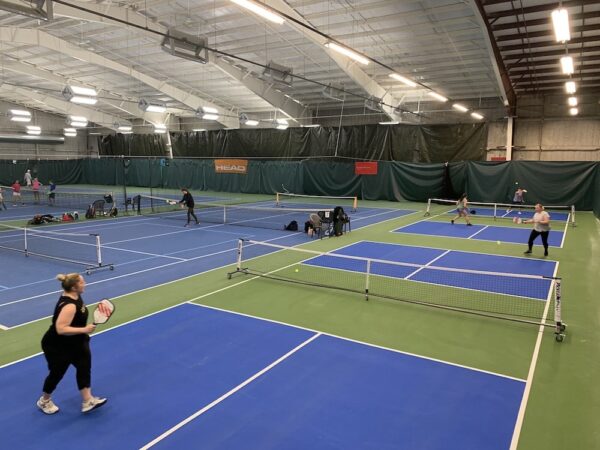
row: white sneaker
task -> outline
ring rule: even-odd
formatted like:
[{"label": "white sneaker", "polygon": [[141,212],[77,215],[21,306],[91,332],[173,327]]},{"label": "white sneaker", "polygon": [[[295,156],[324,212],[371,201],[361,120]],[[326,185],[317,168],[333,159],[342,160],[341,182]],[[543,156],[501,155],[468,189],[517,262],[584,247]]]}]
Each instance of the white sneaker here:
[{"label": "white sneaker", "polygon": [[37,405],[42,412],[49,415],[57,413],[59,409],[54,403],[51,399],[45,400],[44,400],[43,396],[37,401]]},{"label": "white sneaker", "polygon": [[83,413],[91,411],[103,405],[107,402],[107,398],[91,397],[89,400],[82,402],[82,406],[81,410]]}]

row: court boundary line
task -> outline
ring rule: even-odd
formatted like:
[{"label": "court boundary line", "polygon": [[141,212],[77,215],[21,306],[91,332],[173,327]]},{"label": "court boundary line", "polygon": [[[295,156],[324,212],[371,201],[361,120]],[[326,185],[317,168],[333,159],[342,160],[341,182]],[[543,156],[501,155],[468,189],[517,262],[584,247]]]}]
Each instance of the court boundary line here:
[{"label": "court boundary line", "polygon": [[490,225],[485,225],[484,227],[479,230],[469,236],[467,239],[470,239],[474,237],[478,234],[482,232],[488,228],[489,226]]},{"label": "court boundary line", "polygon": [[567,221],[564,228],[563,232],[563,236],[561,241],[560,248],[563,248],[566,237],[570,222],[568,221]]},{"label": "court boundary line", "polygon": [[444,252],[431,260],[425,264],[421,267],[415,270],[405,277],[403,279],[412,281],[411,277],[421,271],[425,268],[430,266],[436,261],[440,259],[447,254],[451,252],[450,248]]},{"label": "court boundary line", "polygon": [[140,450],[146,450],[152,447],[174,433],[181,428],[216,406],[220,403],[233,395],[251,383],[294,354],[320,337],[322,333],[316,333],[262,369],[210,403],[178,423],[140,448]]},{"label": "court boundary line", "polygon": [[[198,303],[194,303],[198,300],[189,300],[187,303],[194,306],[223,312],[269,322],[321,334],[321,335],[351,342],[362,345],[413,357],[451,366],[495,376],[525,383],[525,379],[482,369],[427,356],[392,348],[330,333],[323,331],[289,323],[245,313],[209,305]],[[259,277],[253,277],[252,279],[261,278]]]},{"label": "court boundary line", "polygon": [[[526,410],[536,368],[542,341],[544,334],[544,325],[540,324],[538,331],[538,335],[536,340],[524,389],[515,425],[513,429],[513,433],[509,450],[517,450],[521,432],[524,421]],[[543,316],[544,316],[544,323],[546,320],[550,303],[551,291],[549,294]],[[558,263],[554,275],[556,276],[558,269]]]},{"label": "court boundary line", "polygon": [[0,324],[0,330],[7,331],[10,329],[10,328],[4,325]]},{"label": "court boundary line", "polygon": [[[397,231],[407,227],[421,222],[423,221],[418,221],[393,230],[389,231],[390,233],[409,234],[417,236],[422,236],[439,238],[454,239],[462,239],[469,240],[469,238],[463,237],[426,234],[401,231]],[[500,241],[504,244],[513,245],[525,245],[522,243],[518,243],[507,241]],[[515,227],[506,227],[494,225],[487,225],[500,228],[515,229],[519,229]],[[494,242],[494,240],[482,239],[476,239],[478,240],[488,242]],[[549,247],[558,248],[562,248],[557,245],[549,245]],[[439,223],[444,223],[443,221]]]},{"label": "court boundary line", "polygon": [[[90,285],[112,280],[149,271],[187,262],[198,260],[206,257],[233,251],[236,249],[228,249],[222,251],[196,257],[183,261],[177,261],[162,265],[127,274],[119,275],[117,277],[113,277],[89,283],[87,284]],[[127,295],[134,294],[156,287],[160,287],[167,284],[180,281],[215,270],[222,269],[233,265],[236,263],[231,263],[191,275],[173,280],[153,286],[134,291],[111,298],[115,299],[123,297]],[[49,292],[7,303],[0,304],[0,308],[13,304],[35,299],[47,295],[58,293],[61,291],[56,289],[55,291]],[[53,316],[49,315],[41,318],[26,322],[10,327],[9,329],[17,328],[37,321],[46,319]],[[292,234],[286,234],[286,235],[271,239],[264,242],[269,242],[274,240],[286,238],[292,236]],[[90,306],[97,303],[92,303],[87,305]],[[265,254],[259,256],[266,256],[270,254]]]},{"label": "court boundary line", "polygon": [[[440,250],[449,250],[445,248],[425,246],[393,242],[387,242],[367,240],[356,241],[356,243],[361,243],[359,242],[382,244],[398,246],[402,246],[416,248],[422,248]],[[455,252],[484,255],[489,256],[496,256],[504,258],[512,258],[530,261],[533,259],[527,257],[510,255],[506,255],[491,253],[479,252],[475,251],[463,250],[450,249],[450,251]],[[552,262],[558,262],[550,259],[539,259],[539,261]]]}]

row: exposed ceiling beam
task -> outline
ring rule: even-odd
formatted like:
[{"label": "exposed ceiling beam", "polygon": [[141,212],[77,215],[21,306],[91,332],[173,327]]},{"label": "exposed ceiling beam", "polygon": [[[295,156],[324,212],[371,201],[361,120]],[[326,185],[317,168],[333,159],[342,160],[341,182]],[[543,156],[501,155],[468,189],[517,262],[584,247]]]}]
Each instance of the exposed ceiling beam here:
[{"label": "exposed ceiling beam", "polygon": [[[507,52],[519,50],[550,47],[563,46],[554,40],[548,40],[550,41],[536,42],[529,42],[521,44],[510,45],[498,47],[501,52]],[[568,45],[585,44],[600,41],[600,35],[595,35],[579,38],[573,38],[569,41]],[[586,51],[585,47],[582,48],[578,47],[571,50],[578,53],[582,51]]]},{"label": "exposed ceiling beam", "polygon": [[[89,122],[95,123],[109,129],[116,130],[114,124],[119,122],[120,118],[115,116],[98,111],[79,105],[74,104],[64,100],[45,94],[33,91],[32,89],[27,89],[4,84],[0,86],[0,95],[4,90],[15,93],[47,106],[59,114],[70,115],[83,116],[87,118]],[[65,122],[65,127],[67,126]]]},{"label": "exposed ceiling beam", "polygon": [[[518,21],[492,25],[492,30],[495,31],[517,29],[521,28],[524,29],[537,26],[550,26],[551,22],[550,17],[544,17],[546,18],[522,21]],[[600,11],[592,11],[583,13],[569,14],[569,19],[572,21],[584,20],[596,18],[600,17]]]},{"label": "exposed ceiling beam", "polygon": [[[73,79],[66,78],[51,71],[37,67],[33,65],[17,61],[9,61],[2,65],[3,69],[26,75],[31,75],[40,79],[56,83],[60,89],[66,85],[72,83]],[[142,119],[152,123],[164,123],[166,119],[166,114],[152,113],[142,112],[133,101],[128,101],[122,98],[119,100],[110,99],[101,94],[99,98],[99,102],[112,106],[114,108],[126,113],[127,115]],[[98,91],[102,91],[95,86],[91,86],[87,83],[78,83],[82,86],[93,87]]]},{"label": "exposed ceiling beam", "polygon": [[481,0],[469,0],[469,3],[483,31],[483,38],[487,48],[499,89],[502,94],[502,98],[504,103],[507,107],[509,115],[512,116],[515,114],[516,106],[516,98],[510,78],[503,59],[495,40],[490,25],[489,20],[481,3]]},{"label": "exposed ceiling beam", "polygon": [[527,14],[551,11],[560,7],[566,8],[573,7],[580,7],[588,5],[600,4],[600,0],[566,0],[568,1],[554,2],[548,4],[525,7],[513,8],[510,9],[487,13],[487,17],[490,19],[500,18],[502,17],[523,16]]},{"label": "exposed ceiling beam", "polygon": [[[548,59],[546,60],[536,60],[535,63],[536,71],[539,72],[538,68],[546,66],[553,66],[553,69],[540,69],[543,70],[551,70],[559,72],[561,71],[560,67],[560,63],[555,59]],[[578,69],[588,67],[588,66],[582,63],[589,62],[597,62],[600,60],[600,56],[596,55],[585,56],[581,56],[577,55],[576,61],[578,64]],[[527,68],[531,67],[532,63],[525,61],[526,62],[516,63],[510,65],[509,70],[510,73],[517,72],[515,69]]]},{"label": "exposed ceiling beam", "polygon": [[[168,29],[134,10],[117,6],[110,5],[104,8],[99,5],[90,4],[86,3],[85,8],[115,17],[118,21],[112,20],[68,6],[56,3],[55,14],[87,21],[105,23],[109,23],[116,26],[124,27],[123,21],[137,26],[141,26],[155,33],[167,33]],[[277,109],[281,110],[290,117],[303,117],[310,113],[305,108],[301,108],[294,102],[289,101],[283,94],[272,89],[272,85],[263,81],[248,73],[241,73],[239,69],[216,57],[211,54],[210,62],[232,79],[234,79]]]},{"label": "exposed ceiling beam", "polygon": [[[122,73],[136,79],[181,103],[195,110],[203,106],[213,107],[223,112],[223,109],[210,101],[176,87],[167,82],[154,78],[131,67],[126,66],[92,52],[78,47],[69,42],[39,30],[9,27],[0,27],[0,41],[5,42],[18,43],[43,47],[100,67]],[[230,117],[221,113],[218,122],[228,128],[239,128],[239,122],[238,117]]]},{"label": "exposed ceiling beam", "polygon": [[[400,105],[401,101],[380,85],[364,71],[358,67],[356,62],[331,50],[327,49],[324,45],[328,40],[319,34],[295,22],[290,21],[289,26],[293,28],[311,41],[328,54],[331,59],[360,87],[368,94],[376,99],[380,99],[382,103],[389,106],[383,106],[384,113],[394,121],[398,118],[394,111],[395,107],[390,105]],[[282,0],[269,0],[266,4],[272,8],[283,13],[312,28],[313,26],[302,16]]]},{"label": "exposed ceiling beam", "polygon": [[[504,55],[503,58],[506,61],[510,61],[526,59],[532,61],[533,59],[559,56],[563,56],[565,53],[564,47],[563,49],[538,52],[531,52],[527,54],[514,54]],[[600,45],[595,47],[591,47],[577,48],[571,49],[576,53],[582,52],[589,53],[596,52],[600,52]],[[513,66],[508,64],[509,69]],[[535,63],[538,64],[537,60]]]},{"label": "exposed ceiling beam", "polygon": [[[542,37],[550,36],[554,36],[554,32],[551,28],[547,28],[549,29],[538,31],[529,31],[525,33],[501,35],[496,37],[496,41],[499,42],[525,40]],[[589,31],[598,31],[600,26],[597,24],[592,24],[588,25],[571,27],[571,35],[574,35],[578,33]]]},{"label": "exposed ceiling beam", "polygon": [[[534,70],[525,70],[511,71],[510,74],[512,78],[529,75],[535,76],[537,75],[552,74],[556,74],[556,76],[563,76],[560,69],[557,64],[555,64],[557,67],[548,68],[544,69],[536,67]],[[600,70],[600,64],[592,64],[588,65],[578,65],[577,68],[576,73],[591,71],[596,71]],[[599,57],[594,60],[598,61]]]}]

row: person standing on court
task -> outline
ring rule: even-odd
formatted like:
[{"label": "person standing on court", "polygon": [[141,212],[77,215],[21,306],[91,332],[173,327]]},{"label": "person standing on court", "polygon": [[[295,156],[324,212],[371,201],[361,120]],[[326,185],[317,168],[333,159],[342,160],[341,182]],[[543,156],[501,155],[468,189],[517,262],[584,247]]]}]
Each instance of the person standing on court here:
[{"label": "person standing on court", "polygon": [[3,207],[4,210],[7,210],[7,208],[4,202],[3,191],[2,187],[0,185],[0,211]]},{"label": "person standing on court", "polygon": [[12,198],[13,206],[17,206],[17,205],[19,201],[21,204],[25,204],[22,202],[21,191],[21,185],[18,179],[11,185],[12,193]]},{"label": "person standing on court", "polygon": [[464,217],[465,221],[467,222],[467,226],[473,226],[469,219],[468,205],[468,201],[467,194],[463,193],[457,201],[456,205],[457,215],[451,220],[451,224],[454,224],[456,220],[460,218],[460,217]]},{"label": "person standing on court", "polygon": [[550,224],[550,215],[545,211],[543,206],[539,203],[535,205],[535,213],[532,219],[524,221],[524,223],[533,224],[533,228],[528,241],[528,250],[523,253],[527,254],[531,254],[534,241],[539,235],[541,237],[544,248],[544,256],[548,256],[548,238],[551,227]]},{"label": "person standing on court", "polygon": [[42,185],[39,181],[37,177],[33,179],[32,188],[34,196],[34,202],[37,204],[41,203],[40,202],[40,190]]},{"label": "person standing on court", "polygon": [[185,226],[189,226],[192,216],[197,224],[200,224],[194,212],[195,203],[193,198],[191,194],[186,188],[181,189],[183,194],[183,198],[179,203],[183,206],[187,207],[187,222]]},{"label": "person standing on court", "polygon": [[61,274],[56,277],[61,283],[63,291],[55,307],[51,325],[42,338],[42,349],[48,364],[49,373],[44,382],[42,395],[37,402],[38,408],[46,414],[56,414],[59,410],[52,400],[51,395],[71,364],[76,368],[76,381],[82,397],[81,411],[85,413],[101,406],[106,403],[107,399],[93,396],[91,390],[91,353],[89,343],[90,339],[89,334],[95,330],[95,324],[87,325],[88,315],[88,310],[81,297],[85,287],[85,279],[77,272],[66,275]]},{"label": "person standing on court", "polygon": [[27,187],[31,186],[32,184],[32,178],[31,171],[28,169],[24,175],[24,180]]},{"label": "person standing on court", "polygon": [[[523,189],[520,186],[515,192],[513,197],[512,204],[513,205],[523,205],[524,203],[524,194],[527,193],[527,190]],[[507,213],[508,213],[512,210],[512,206],[508,208]],[[520,210],[517,214],[521,214]]]}]

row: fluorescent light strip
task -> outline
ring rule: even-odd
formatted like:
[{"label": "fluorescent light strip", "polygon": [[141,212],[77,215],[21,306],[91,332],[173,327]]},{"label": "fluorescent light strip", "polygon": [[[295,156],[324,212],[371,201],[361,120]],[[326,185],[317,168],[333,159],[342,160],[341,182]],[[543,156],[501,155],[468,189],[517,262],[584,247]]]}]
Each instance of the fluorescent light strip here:
[{"label": "fluorescent light strip", "polygon": [[166,107],[158,105],[148,105],[146,108],[146,112],[151,112],[162,113],[166,112]]},{"label": "fluorescent light strip", "polygon": [[121,125],[123,126],[118,126],[118,131],[125,132],[131,132],[132,130],[132,126],[131,126]]},{"label": "fluorescent light strip", "polygon": [[259,121],[249,119],[251,120],[246,120],[244,123],[244,125],[248,126],[252,126],[253,127],[258,125],[259,123]]},{"label": "fluorescent light strip", "polygon": [[78,96],[74,96],[69,99],[70,102],[78,104],[95,105],[97,102],[97,98],[91,97]]},{"label": "fluorescent light strip", "polygon": [[202,119],[209,120],[217,120],[219,117],[219,115],[215,114],[204,114],[202,117]]},{"label": "fluorescent light strip", "polygon": [[86,127],[88,123],[88,122],[71,121],[70,124],[73,127],[77,127],[81,128],[82,127]]},{"label": "fluorescent light strip", "polygon": [[12,116],[10,120],[16,122],[29,122],[31,121],[31,117],[21,116]]},{"label": "fluorescent light strip", "polygon": [[276,23],[280,25],[284,23],[284,18],[257,4],[251,1],[247,0],[230,0],[234,3],[272,22]]},{"label": "fluorescent light strip", "polygon": [[77,135],[77,133],[65,132],[64,135],[66,137],[76,137]]},{"label": "fluorescent light strip", "polygon": [[196,132],[204,132],[208,130],[204,129],[194,129],[191,131]]},{"label": "fluorescent light strip", "polygon": [[365,57],[353,51],[346,47],[341,46],[333,42],[328,42],[323,44],[328,48],[346,56],[364,65],[369,65],[369,60]]},{"label": "fluorescent light strip", "polygon": [[41,133],[41,127],[37,126],[27,126],[27,134],[34,135],[40,135]]},{"label": "fluorescent light strip", "polygon": [[319,124],[309,124],[305,125],[302,125],[302,127],[307,128],[314,128],[321,127],[321,125]]},{"label": "fluorescent light strip", "polygon": [[573,58],[569,56],[565,56],[560,58],[560,61],[562,69],[562,73],[567,75],[571,75],[574,71],[574,67]]},{"label": "fluorescent light strip", "polygon": [[474,112],[473,113],[472,111],[471,116],[474,118],[478,120],[482,120],[484,117],[484,116],[478,113]]},{"label": "fluorescent light strip", "polygon": [[382,122],[379,122],[379,125],[396,125],[400,123],[399,121],[386,121]]},{"label": "fluorescent light strip", "polygon": [[578,108],[570,108],[569,113],[573,116],[578,114]]},{"label": "fluorescent light strip", "polygon": [[568,101],[569,106],[574,107],[578,105],[578,101],[576,97],[570,97],[569,96]]},{"label": "fluorescent light strip", "polygon": [[445,102],[448,100],[447,98],[433,91],[429,91],[431,92],[428,92],[428,95],[438,100],[438,101]]},{"label": "fluorescent light strip", "polygon": [[218,114],[218,110],[216,108],[210,107],[202,107],[202,111],[205,113],[210,114]]},{"label": "fluorescent light strip", "polygon": [[74,128],[64,128],[64,132],[67,133],[76,133],[77,130]]},{"label": "fluorescent light strip", "polygon": [[394,73],[390,74],[389,73],[389,77],[401,82],[410,87],[416,87],[418,83],[413,82],[413,81],[398,74]]},{"label": "fluorescent light strip", "polygon": [[463,105],[457,104],[453,104],[453,108],[464,113],[468,112],[468,108],[464,107]]},{"label": "fluorescent light strip", "polygon": [[76,95],[85,96],[89,96],[93,97],[97,96],[97,93],[95,89],[82,87],[69,85],[70,90]]},{"label": "fluorescent light strip", "polygon": [[565,83],[565,89],[567,94],[574,94],[576,91],[576,83],[572,81],[569,81]]},{"label": "fluorescent light strip", "polygon": [[31,113],[29,111],[23,110],[19,110],[11,109],[10,112],[11,115],[18,116],[31,117]]},{"label": "fluorescent light strip", "polygon": [[570,39],[569,19],[567,10],[563,8],[552,11],[552,16],[551,14],[555,35],[556,41],[563,43],[569,41]]}]

